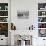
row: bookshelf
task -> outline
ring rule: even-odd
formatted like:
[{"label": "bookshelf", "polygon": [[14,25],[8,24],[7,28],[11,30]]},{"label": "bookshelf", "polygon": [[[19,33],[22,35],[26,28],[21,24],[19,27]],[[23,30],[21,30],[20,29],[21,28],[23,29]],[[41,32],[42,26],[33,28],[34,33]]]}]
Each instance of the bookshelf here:
[{"label": "bookshelf", "polygon": [[39,34],[38,32],[39,36],[40,37],[46,37],[46,3],[38,3],[38,30]]},{"label": "bookshelf", "polygon": [[8,3],[0,3],[0,35],[5,35],[5,37],[8,37]]}]

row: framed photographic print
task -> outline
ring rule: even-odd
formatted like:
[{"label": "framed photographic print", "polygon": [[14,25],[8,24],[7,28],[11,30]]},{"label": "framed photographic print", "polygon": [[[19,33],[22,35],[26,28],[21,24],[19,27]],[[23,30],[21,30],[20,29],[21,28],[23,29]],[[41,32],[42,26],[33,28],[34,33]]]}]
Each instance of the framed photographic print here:
[{"label": "framed photographic print", "polygon": [[29,17],[29,11],[17,11],[17,18],[20,19],[28,19]]}]

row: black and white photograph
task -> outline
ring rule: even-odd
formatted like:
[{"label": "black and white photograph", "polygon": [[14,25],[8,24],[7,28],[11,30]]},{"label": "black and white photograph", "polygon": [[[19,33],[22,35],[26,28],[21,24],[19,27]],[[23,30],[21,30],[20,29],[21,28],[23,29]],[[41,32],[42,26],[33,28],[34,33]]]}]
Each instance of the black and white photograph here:
[{"label": "black and white photograph", "polygon": [[17,11],[17,18],[20,19],[28,19],[29,17],[29,11]]}]

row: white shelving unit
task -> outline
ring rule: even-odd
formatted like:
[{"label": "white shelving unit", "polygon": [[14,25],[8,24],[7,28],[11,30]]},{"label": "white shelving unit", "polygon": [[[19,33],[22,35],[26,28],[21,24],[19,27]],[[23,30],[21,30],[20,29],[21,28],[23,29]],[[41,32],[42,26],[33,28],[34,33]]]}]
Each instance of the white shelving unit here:
[{"label": "white shelving unit", "polygon": [[[38,3],[38,32],[39,32],[39,34],[41,34],[39,35],[40,37],[46,37],[46,35],[45,34],[40,33],[41,31],[45,31],[46,34],[46,3]],[[42,8],[41,10],[40,8]],[[41,36],[40,35],[41,35]],[[43,36],[42,36],[43,35]]]},{"label": "white shelving unit", "polygon": [[[8,22],[9,24],[8,19],[9,19],[8,16],[8,3],[0,3],[0,27],[1,29],[0,30],[2,31],[6,30],[5,31],[7,31],[7,34],[6,32],[4,33],[3,31],[4,34],[3,34],[0,32],[1,35],[4,35],[6,33],[6,34],[8,38]],[[4,29],[3,30],[3,28],[4,28]]]},{"label": "white shelving unit", "polygon": [[[9,21],[8,23],[9,18],[8,14],[9,16],[8,11],[8,2],[6,3],[2,3],[4,2],[0,3],[0,37],[1,35],[0,40],[0,45],[8,45],[8,27]],[[6,6],[6,7],[5,8],[5,6]],[[3,28],[4,28],[4,29],[3,30]]]}]

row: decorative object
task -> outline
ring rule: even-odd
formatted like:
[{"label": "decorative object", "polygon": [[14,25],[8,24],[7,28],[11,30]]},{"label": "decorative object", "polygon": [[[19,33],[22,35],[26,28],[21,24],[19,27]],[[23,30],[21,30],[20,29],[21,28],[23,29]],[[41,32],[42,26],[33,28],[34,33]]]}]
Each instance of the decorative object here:
[{"label": "decorative object", "polygon": [[46,3],[38,3],[38,10],[45,10],[46,8]]},{"label": "decorative object", "polygon": [[5,6],[5,10],[8,10],[8,6]]},{"label": "decorative object", "polygon": [[[31,44],[32,45],[32,41],[30,42],[30,40],[32,40],[32,36],[29,35],[19,35],[21,39],[24,41],[24,40],[26,45],[28,44],[30,45]],[[27,42],[26,42],[27,41]],[[28,43],[29,42],[29,43]],[[27,43],[27,44],[26,43]]]},{"label": "decorative object", "polygon": [[17,11],[17,18],[22,19],[28,19],[29,17],[29,11]]},{"label": "decorative object", "polygon": [[5,37],[8,37],[8,23],[0,23],[0,35],[5,35]]},{"label": "decorative object", "polygon": [[0,11],[0,16],[8,16],[8,11]]},{"label": "decorative object", "polygon": [[46,22],[46,17],[38,17],[38,22]]},{"label": "decorative object", "polygon": [[0,22],[8,22],[8,19],[7,21],[8,17],[0,17]]},{"label": "decorative object", "polygon": [[39,37],[46,37],[46,29],[39,29]]},{"label": "decorative object", "polygon": [[17,34],[15,38],[16,40],[15,41],[15,45],[18,46],[28,46],[32,45],[32,36],[30,35],[21,35]]},{"label": "decorative object", "polygon": [[0,10],[8,10],[8,3],[0,3]]},{"label": "decorative object", "polygon": [[45,12],[42,12],[42,15],[45,15]]},{"label": "decorative object", "polygon": [[46,11],[38,11],[38,16],[46,16]]},{"label": "decorative object", "polygon": [[29,25],[29,30],[34,30],[35,27],[32,25],[30,27]]},{"label": "decorative object", "polygon": [[16,30],[16,26],[12,23],[11,24],[11,30]]},{"label": "decorative object", "polygon": [[41,24],[40,22],[38,25],[38,28],[46,28],[46,23]]},{"label": "decorative object", "polygon": [[40,10],[44,10],[44,8],[40,8]]}]

